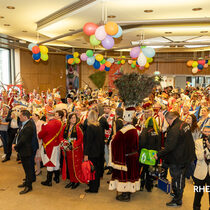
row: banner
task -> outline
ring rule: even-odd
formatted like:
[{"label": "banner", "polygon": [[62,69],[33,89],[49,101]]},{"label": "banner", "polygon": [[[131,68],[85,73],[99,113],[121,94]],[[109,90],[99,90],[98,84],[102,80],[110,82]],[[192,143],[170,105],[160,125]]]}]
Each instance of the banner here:
[{"label": "banner", "polygon": [[71,65],[67,63],[67,59],[66,62],[66,86],[67,94],[70,90],[74,89],[78,90],[79,88],[79,65]]}]

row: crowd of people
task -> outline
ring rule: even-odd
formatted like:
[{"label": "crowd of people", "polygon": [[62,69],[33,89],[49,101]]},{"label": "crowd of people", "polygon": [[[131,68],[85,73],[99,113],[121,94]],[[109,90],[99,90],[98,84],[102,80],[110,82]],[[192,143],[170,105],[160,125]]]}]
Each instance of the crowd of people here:
[{"label": "crowd of people", "polygon": [[[153,190],[156,168],[161,169],[166,179],[168,168],[172,178],[173,200],[166,205],[171,206],[181,206],[185,183],[185,177],[192,177],[196,186],[202,187],[210,184],[209,172],[210,150],[210,123],[209,110],[210,100],[209,89],[188,87],[184,90],[171,87],[162,88],[158,86],[153,90],[152,94],[145,98],[143,103],[130,110],[125,110],[123,102],[114,90],[105,91],[101,90],[93,90],[87,86],[80,91],[73,90],[69,91],[65,99],[61,99],[60,91],[55,89],[39,93],[35,90],[29,94],[24,90],[20,93],[14,90],[10,91],[2,90],[1,95],[0,133],[4,152],[2,163],[9,161],[12,153],[12,149],[17,151],[17,160],[22,163],[25,174],[24,182],[18,186],[25,189],[19,193],[24,194],[32,190],[32,184],[42,172],[42,167],[45,166],[47,170],[47,179],[40,183],[44,186],[52,186],[53,181],[60,183],[60,176],[65,180],[70,180],[65,187],[75,189],[82,183],[88,183],[87,193],[98,193],[100,186],[100,181],[105,171],[110,175],[109,190],[115,190],[122,193],[115,196],[118,201],[129,201],[131,193],[145,189],[149,192]],[[154,166],[148,165],[138,161],[142,149],[153,150],[157,151],[154,157],[156,161]],[[84,170],[83,163],[88,161],[92,163],[91,172],[94,177],[88,181]],[[195,195],[193,206],[196,210],[201,208],[201,200],[203,192],[197,191]]]}]

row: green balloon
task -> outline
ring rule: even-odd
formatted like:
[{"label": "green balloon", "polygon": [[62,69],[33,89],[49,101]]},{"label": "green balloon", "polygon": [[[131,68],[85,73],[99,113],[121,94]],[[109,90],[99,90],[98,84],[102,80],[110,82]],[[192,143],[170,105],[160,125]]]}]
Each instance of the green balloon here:
[{"label": "green balloon", "polygon": [[210,60],[208,60],[208,65],[210,65]]},{"label": "green balloon", "polygon": [[121,61],[117,61],[117,64],[121,64]]},{"label": "green balloon", "polygon": [[147,47],[145,46],[141,46],[142,49]]},{"label": "green balloon", "polygon": [[43,61],[47,61],[48,59],[48,54],[45,54],[41,53],[41,58]]},{"label": "green balloon", "polygon": [[97,39],[96,39],[95,35],[91,35],[90,37],[90,41],[91,45],[96,46],[100,44],[102,42],[100,41]]},{"label": "green balloon", "polygon": [[88,50],[87,49],[86,54],[88,57],[92,57],[93,55],[93,51],[92,50]]},{"label": "green balloon", "polygon": [[136,65],[132,64],[131,63],[131,67],[134,68],[136,67]]},{"label": "green balloon", "polygon": [[104,59],[99,63],[104,64],[105,64],[106,60]]}]

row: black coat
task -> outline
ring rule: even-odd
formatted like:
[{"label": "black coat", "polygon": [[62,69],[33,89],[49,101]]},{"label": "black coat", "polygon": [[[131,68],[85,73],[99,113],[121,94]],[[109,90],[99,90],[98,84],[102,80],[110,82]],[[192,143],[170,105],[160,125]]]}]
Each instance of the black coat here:
[{"label": "black coat", "polygon": [[195,146],[190,128],[190,126],[186,123],[177,118],[178,119],[175,119],[171,126],[168,127],[166,141],[164,149],[158,152],[157,157],[166,159],[166,162],[170,164],[179,165],[186,165],[193,161],[195,157]]},{"label": "black coat", "polygon": [[86,155],[91,158],[96,158],[101,156],[104,152],[104,137],[103,128],[100,126],[88,125],[84,133],[83,144],[84,142],[84,155]]},{"label": "black coat", "polygon": [[17,135],[17,143],[15,147],[15,149],[20,155],[20,157],[28,157],[32,156],[33,152],[32,146],[32,142],[34,134],[34,127],[31,120],[29,120],[19,132]]}]

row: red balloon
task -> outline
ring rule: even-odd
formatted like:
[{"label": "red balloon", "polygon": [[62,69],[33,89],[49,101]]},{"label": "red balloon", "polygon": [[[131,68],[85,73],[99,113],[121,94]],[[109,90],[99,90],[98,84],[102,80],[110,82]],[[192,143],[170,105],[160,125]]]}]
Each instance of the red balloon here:
[{"label": "red balloon", "polygon": [[34,46],[32,49],[32,51],[34,54],[38,54],[40,51],[39,47],[38,46]]},{"label": "red balloon", "polygon": [[94,23],[88,22],[90,23],[86,23],[83,27],[83,29],[84,33],[88,35],[88,36],[93,35],[94,35],[96,30],[98,27],[98,25]]},{"label": "red balloon", "polygon": [[198,60],[198,64],[204,65],[205,64],[205,60]]}]

